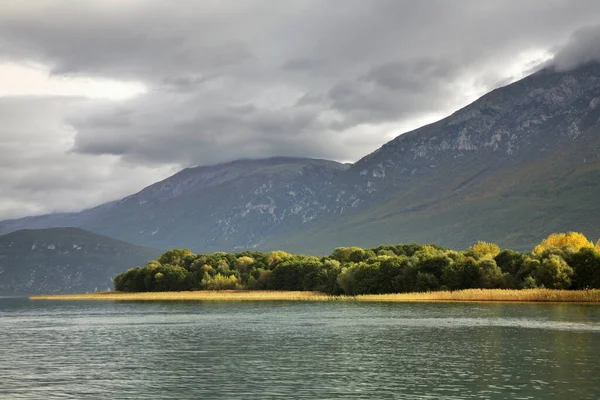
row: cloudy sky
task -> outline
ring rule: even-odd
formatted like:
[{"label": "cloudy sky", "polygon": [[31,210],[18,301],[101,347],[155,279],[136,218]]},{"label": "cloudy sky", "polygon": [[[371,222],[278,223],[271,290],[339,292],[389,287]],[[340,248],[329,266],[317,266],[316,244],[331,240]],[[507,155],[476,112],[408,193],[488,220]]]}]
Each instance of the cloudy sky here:
[{"label": "cloudy sky", "polygon": [[600,2],[596,0],[411,0],[243,0],[162,0],[0,0],[0,219],[58,211],[78,210],[128,195],[187,166],[216,163],[235,159],[288,155],[355,161],[399,134],[445,116],[492,89],[522,77],[550,61],[567,69],[573,62],[600,53]]}]

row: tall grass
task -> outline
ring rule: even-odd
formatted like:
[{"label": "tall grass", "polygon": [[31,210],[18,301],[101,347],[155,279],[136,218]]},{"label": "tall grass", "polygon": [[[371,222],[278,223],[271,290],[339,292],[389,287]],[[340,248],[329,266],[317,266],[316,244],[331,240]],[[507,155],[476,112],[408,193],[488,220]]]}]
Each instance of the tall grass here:
[{"label": "tall grass", "polygon": [[101,300],[124,301],[269,301],[349,301],[372,302],[515,302],[584,302],[593,303],[600,302],[600,290],[563,290],[541,289],[508,290],[500,289],[467,289],[469,290],[371,295],[347,296],[331,296],[318,292],[288,291],[250,291],[234,290],[212,291],[160,292],[139,292],[135,293],[115,292],[105,292],[84,294],[44,295],[31,296],[30,300]]},{"label": "tall grass", "polygon": [[499,289],[468,289],[456,291],[447,291],[416,293],[383,294],[379,295],[360,295],[355,297],[360,301],[389,302],[414,302],[437,301],[460,302],[600,302],[600,290],[565,290],[543,289],[525,289],[521,290]]},{"label": "tall grass", "polygon": [[133,301],[180,301],[184,300],[219,301],[277,301],[281,300],[296,301],[318,301],[331,300],[336,298],[319,292],[289,291],[256,291],[234,290],[227,290],[213,291],[208,290],[202,291],[162,292],[105,292],[82,294],[46,295],[31,296],[30,300],[110,300]]}]

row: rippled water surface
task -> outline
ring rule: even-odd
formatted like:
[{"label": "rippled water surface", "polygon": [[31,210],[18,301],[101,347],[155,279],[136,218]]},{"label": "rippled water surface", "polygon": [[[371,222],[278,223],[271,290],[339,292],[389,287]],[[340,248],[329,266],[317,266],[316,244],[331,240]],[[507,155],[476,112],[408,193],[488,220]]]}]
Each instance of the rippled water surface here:
[{"label": "rippled water surface", "polygon": [[449,303],[391,304],[326,302],[321,303],[99,302],[45,302],[0,298],[0,399],[258,399],[281,398],[332,399],[485,399],[492,398],[531,399],[600,399],[600,306],[564,304],[453,304]]}]

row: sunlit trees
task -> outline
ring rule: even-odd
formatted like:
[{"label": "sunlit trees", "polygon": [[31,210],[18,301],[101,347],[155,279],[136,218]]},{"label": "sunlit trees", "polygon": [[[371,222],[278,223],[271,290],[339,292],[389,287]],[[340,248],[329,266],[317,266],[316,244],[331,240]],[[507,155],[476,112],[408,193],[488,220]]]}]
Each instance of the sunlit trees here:
[{"label": "sunlit trees", "polygon": [[115,290],[132,292],[151,291],[211,290],[233,289],[319,291],[331,294],[344,294],[349,295],[444,290],[457,290],[471,288],[529,288],[540,287],[562,289],[600,288],[600,242],[595,245],[579,233],[571,232],[549,235],[531,254],[507,250],[500,251],[499,245],[479,241],[465,251],[456,251],[433,245],[405,244],[379,246],[373,249],[364,249],[357,247],[342,247],[335,249],[330,256],[320,257],[292,254],[281,251],[266,253],[247,251],[236,253],[219,252],[208,254],[195,254],[185,249],[170,250],[145,266],[130,269],[114,278]]},{"label": "sunlit trees", "polygon": [[157,262],[164,265],[170,264],[171,265],[180,265],[188,257],[193,257],[194,255],[190,250],[186,249],[174,249],[166,252],[157,259]]},{"label": "sunlit trees", "polygon": [[283,260],[288,259],[293,257],[294,256],[290,254],[283,251],[271,251],[266,257],[266,262],[269,267],[272,267]]},{"label": "sunlit trees", "polygon": [[355,262],[353,263],[364,261],[375,256],[375,252],[371,250],[365,250],[361,248],[357,247],[340,247],[335,249],[331,256],[331,258],[335,259],[342,263]]},{"label": "sunlit trees", "polygon": [[487,257],[492,258],[496,257],[500,252],[500,247],[495,244],[482,241],[479,241],[467,250],[467,255],[470,255],[478,259],[479,258]]},{"label": "sunlit trees", "polygon": [[594,245],[582,233],[576,232],[570,232],[566,233],[554,233],[550,235],[534,248],[534,253],[540,253],[546,250],[554,247],[557,248],[571,248],[576,251],[586,247],[594,248]]},{"label": "sunlit trees", "polygon": [[236,277],[232,275],[228,276],[224,276],[218,273],[214,277],[207,276],[202,282],[202,289],[209,290],[220,290],[235,289],[239,288],[238,281]]}]

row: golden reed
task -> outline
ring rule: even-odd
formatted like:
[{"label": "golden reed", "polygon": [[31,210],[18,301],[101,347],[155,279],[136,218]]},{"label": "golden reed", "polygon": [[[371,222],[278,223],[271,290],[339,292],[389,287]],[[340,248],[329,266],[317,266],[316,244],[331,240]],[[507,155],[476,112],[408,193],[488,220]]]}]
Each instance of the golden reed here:
[{"label": "golden reed", "polygon": [[118,292],[101,292],[84,294],[42,295],[31,296],[30,300],[99,300],[122,301],[352,301],[375,302],[519,302],[568,302],[591,303],[600,302],[600,289],[586,290],[525,289],[521,290],[493,289],[466,289],[468,290],[370,295],[346,296],[332,296],[318,292],[290,291],[256,291],[234,290],[212,291],[158,292],[138,292],[134,293]]}]

